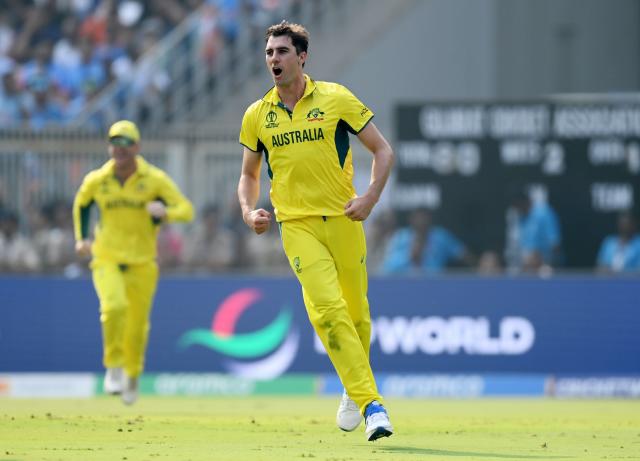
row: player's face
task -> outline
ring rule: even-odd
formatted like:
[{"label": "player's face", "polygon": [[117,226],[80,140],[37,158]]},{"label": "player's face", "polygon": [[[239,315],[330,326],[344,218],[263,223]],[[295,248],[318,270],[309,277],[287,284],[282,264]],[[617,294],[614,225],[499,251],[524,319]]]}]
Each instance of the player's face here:
[{"label": "player's face", "polygon": [[266,45],[265,54],[267,67],[274,81],[277,86],[287,86],[297,79],[302,72],[302,65],[306,58],[306,52],[302,52],[298,55],[290,37],[286,36],[269,37]]},{"label": "player's face", "polygon": [[128,146],[109,144],[109,153],[111,157],[114,161],[117,169],[125,168],[129,168],[135,165],[135,158],[139,150],[139,144],[135,144]]}]

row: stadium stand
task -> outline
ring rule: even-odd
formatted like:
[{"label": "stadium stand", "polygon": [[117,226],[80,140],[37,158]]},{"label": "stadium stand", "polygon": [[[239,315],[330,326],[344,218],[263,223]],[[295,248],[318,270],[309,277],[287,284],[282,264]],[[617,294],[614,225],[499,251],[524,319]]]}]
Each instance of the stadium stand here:
[{"label": "stadium stand", "polygon": [[[143,126],[157,125],[178,120],[188,121],[193,114],[205,115],[207,108],[198,101],[207,101],[206,94],[213,92],[218,82],[218,71],[224,65],[226,73],[232,69],[243,46],[256,48],[265,25],[286,14],[296,15],[301,2],[289,0],[167,0],[150,1],[134,0],[36,1],[27,3],[5,0],[0,3],[0,103],[0,128],[26,128],[37,130],[59,126],[73,126],[97,131],[110,122],[122,118],[136,119]],[[251,32],[240,37],[240,27]]]},{"label": "stadium stand", "polygon": [[[67,251],[68,229],[55,218],[62,203],[67,203],[76,191],[83,174],[105,161],[104,127],[118,118],[135,119],[143,131],[145,157],[170,172],[198,208],[216,210],[216,226],[222,237],[206,236],[204,220],[187,228],[168,228],[161,238],[160,255],[164,266],[177,271],[242,271],[287,272],[275,230],[258,242],[238,222],[235,194],[239,166],[237,132],[242,109],[268,86],[268,77],[261,71],[264,27],[284,17],[307,24],[316,37],[309,73],[319,79],[330,79],[358,54],[364,54],[379,41],[391,36],[386,45],[413,47],[412,40],[395,36],[391,27],[398,18],[420,16],[422,21],[452,12],[457,6],[434,5],[432,10],[417,0],[375,2],[375,8],[363,8],[364,2],[353,0],[41,0],[0,0],[0,237],[0,272],[65,272],[72,276],[82,268]],[[374,272],[380,265],[392,230],[407,217],[389,202],[380,205],[380,223],[375,215],[367,223],[372,228],[369,261]],[[495,274],[509,269],[509,258],[500,245],[481,247],[465,241],[478,256],[482,273]],[[192,239],[228,241],[232,234],[234,256],[212,264],[194,260],[203,256],[192,244]],[[420,71],[430,99],[444,87],[446,97],[460,92],[443,84],[461,73],[423,64]],[[392,110],[384,105],[385,99],[369,66],[364,95],[377,97],[376,124],[393,139]],[[630,175],[637,171],[637,142],[632,138],[627,141]],[[368,181],[369,163],[357,162],[356,181]],[[424,55],[435,62],[467,62],[462,55],[442,51],[447,61]],[[468,43],[468,37],[479,31],[473,29],[450,40],[451,47]],[[518,8],[536,8],[523,5],[519,7],[501,5],[498,12],[517,15]],[[488,94],[492,97],[511,96],[508,92],[485,93],[476,88],[468,94]],[[354,77],[348,73],[335,80],[351,85]],[[477,40],[484,57],[493,56],[493,45],[485,49]],[[582,261],[595,263],[596,247]],[[540,87],[522,85],[532,94],[540,94]],[[7,248],[12,240],[18,242],[11,258]],[[269,189],[269,179],[263,174],[262,191]],[[589,36],[583,33],[577,44],[586,44]],[[574,23],[575,28],[587,27],[588,21]],[[592,238],[605,238],[601,228]],[[499,27],[500,34],[509,32],[507,25]],[[508,56],[512,49],[503,47],[499,50]],[[502,216],[492,222],[504,227]],[[36,248],[37,258],[31,257],[29,248]],[[616,101],[613,94],[605,94],[607,101]],[[438,71],[448,76],[441,83]],[[629,101],[629,95],[623,93],[621,101]],[[428,9],[433,16],[418,13]],[[484,69],[479,60],[474,69]],[[394,95],[394,104],[404,99]],[[378,34],[389,27],[390,34]],[[312,66],[321,61],[321,70]],[[364,23],[367,27],[348,27]],[[473,83],[465,80],[464,89]],[[366,154],[354,150],[354,156]]]}]

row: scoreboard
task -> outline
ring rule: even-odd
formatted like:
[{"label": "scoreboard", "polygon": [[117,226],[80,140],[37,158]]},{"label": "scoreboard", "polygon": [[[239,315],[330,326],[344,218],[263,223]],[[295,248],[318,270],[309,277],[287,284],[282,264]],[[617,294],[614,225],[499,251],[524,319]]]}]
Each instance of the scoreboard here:
[{"label": "scoreboard", "polygon": [[534,200],[547,200],[560,219],[565,267],[586,268],[594,266],[599,245],[607,234],[615,232],[618,212],[636,207],[640,201],[640,102],[606,102],[595,100],[578,102],[547,100],[517,103],[445,103],[401,104],[396,109],[396,173],[391,199],[395,208],[404,212],[419,206],[433,210],[435,223],[450,230],[476,254],[490,250],[503,254],[510,201],[518,191],[527,191]]}]

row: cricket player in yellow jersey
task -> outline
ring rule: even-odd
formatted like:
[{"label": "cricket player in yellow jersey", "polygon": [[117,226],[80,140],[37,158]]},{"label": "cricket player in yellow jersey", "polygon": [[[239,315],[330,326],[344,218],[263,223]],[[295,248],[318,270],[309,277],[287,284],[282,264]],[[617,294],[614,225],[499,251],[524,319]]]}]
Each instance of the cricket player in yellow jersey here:
[{"label": "cricket player in yellow jersey", "polygon": [[[343,430],[352,431],[365,419],[365,431],[368,441],[391,435],[393,430],[376,385],[369,361],[371,324],[367,294],[366,245],[362,221],[367,218],[381,194],[391,169],[394,155],[389,144],[371,121],[373,113],[346,88],[338,84],[311,80],[302,70],[307,57],[308,34],[304,27],[284,21],[266,31],[266,65],[276,85],[245,111],[239,141],[244,147],[242,170],[238,188],[238,195],[245,223],[258,234],[265,232],[271,224],[271,212],[255,208],[259,198],[261,158],[265,159],[271,183],[270,196],[280,230],[283,246],[291,267],[302,286],[303,297],[309,318],[345,388],[337,416],[337,424]],[[352,182],[353,170],[349,133],[355,134],[373,156],[370,186],[363,195],[357,196]]]},{"label": "cricket player in yellow jersey", "polygon": [[[106,369],[104,389],[107,393],[120,394],[124,404],[133,404],[137,398],[138,377],[142,373],[149,329],[149,318],[158,279],[158,266],[156,262],[156,241],[160,224],[171,221],[190,221],[193,217],[193,207],[166,173],[145,161],[140,155],[140,134],[135,124],[124,119],[112,125],[108,133],[110,159],[101,167],[87,174],[74,200],[73,213],[77,254],[92,257],[91,266],[94,284],[100,303],[100,317],[103,339],[103,364]],[[93,204],[99,209],[99,220],[95,228],[95,241],[90,241],[89,212]]]}]

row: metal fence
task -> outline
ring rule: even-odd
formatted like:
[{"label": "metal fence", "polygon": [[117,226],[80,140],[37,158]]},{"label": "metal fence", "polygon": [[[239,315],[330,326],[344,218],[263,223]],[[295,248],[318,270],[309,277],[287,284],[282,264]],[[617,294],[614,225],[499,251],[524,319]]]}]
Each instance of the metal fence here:
[{"label": "metal fence", "polygon": [[274,8],[257,7],[251,14],[240,7],[235,19],[236,37],[211,42],[210,32],[220,20],[212,5],[206,4],[194,12],[160,41],[141,56],[127,78],[117,79],[92,100],[72,122],[70,126],[98,131],[119,119],[125,118],[135,120],[142,126],[158,128],[172,124],[185,126],[206,120],[222,107],[229,95],[242,90],[242,85],[254,75],[257,67],[262,65],[264,53],[263,36],[266,27],[285,18],[306,24],[331,26],[336,23],[336,19],[352,13],[355,7],[352,1],[342,0],[315,0],[309,1],[279,0]]},{"label": "metal fence", "polygon": [[[108,158],[106,138],[70,132],[25,133],[3,133],[0,139],[0,202],[6,208],[18,212],[24,230],[28,230],[29,210],[35,209],[55,200],[71,201],[86,174],[104,163]],[[204,137],[195,134],[169,135],[145,137],[142,142],[142,154],[147,160],[168,172],[199,210],[206,204],[215,203],[226,213],[236,203],[235,194],[240,171],[242,150],[237,141],[237,131],[227,131]],[[268,196],[268,178],[266,173],[263,178],[263,195]]]},{"label": "metal fence", "polygon": [[[45,132],[0,132],[0,207],[16,212],[23,233],[30,235],[34,229],[34,216],[47,205],[62,201],[70,208],[71,202],[85,175],[91,170],[100,166],[109,158],[106,138],[68,131]],[[236,191],[242,163],[242,147],[237,143],[237,129],[219,129],[215,132],[213,128],[206,133],[183,132],[145,133],[142,142],[142,154],[147,160],[166,171],[192,201],[198,213],[207,205],[216,205],[221,219],[225,221],[238,221],[240,215]],[[370,156],[354,142],[354,160],[356,189],[361,192],[365,189],[369,179]],[[269,206],[269,177],[264,170],[261,176],[261,206]],[[384,242],[370,245],[370,254],[379,253]],[[395,182],[391,181],[385,196],[393,196]],[[385,210],[390,204],[378,203],[377,210]],[[376,222],[376,215],[366,221],[369,226]]]}]

